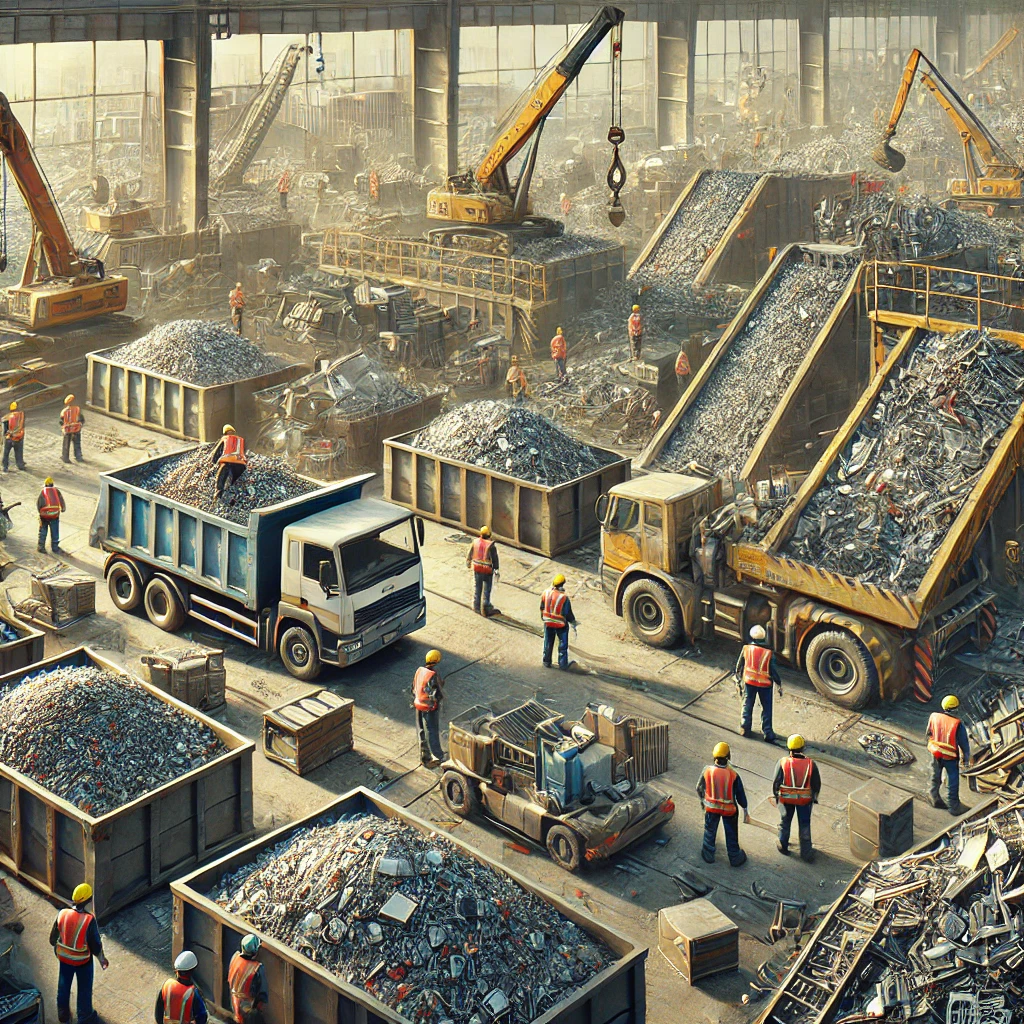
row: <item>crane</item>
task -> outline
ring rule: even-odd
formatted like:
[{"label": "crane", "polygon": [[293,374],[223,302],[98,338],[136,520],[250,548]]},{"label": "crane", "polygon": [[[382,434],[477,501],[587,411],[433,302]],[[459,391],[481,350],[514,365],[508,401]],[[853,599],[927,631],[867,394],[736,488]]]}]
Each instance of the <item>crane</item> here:
[{"label": "crane", "polygon": [[1024,168],[1018,165],[926,56],[915,48],[908,58],[890,117],[879,143],[872,153],[873,159],[883,168],[896,172],[905,166],[905,156],[891,146],[890,141],[895,134],[920,64],[924,63],[928,70],[922,71],[921,79],[956,128],[962,141],[966,178],[949,180],[947,187],[957,205],[967,208],[980,208],[991,214],[999,210],[1012,212],[1024,208]]},{"label": "crane", "polygon": [[[529,210],[529,190],[535,166],[539,141],[548,114],[579,74],[586,62],[609,33],[613,33],[612,67],[614,71],[621,51],[619,39],[624,12],[612,6],[603,6],[572,40],[550,59],[528,88],[506,112],[498,126],[488,152],[472,174],[448,176],[444,186],[431,190],[428,195],[427,218],[455,222],[459,225],[430,232],[431,240],[441,240],[454,235],[510,236],[516,233],[531,235],[560,235],[563,226],[558,222],[531,216]],[[511,183],[508,170],[510,162],[528,143],[531,147],[515,184]],[[618,196],[609,170],[609,184]],[[613,119],[615,94],[613,80]]]}]

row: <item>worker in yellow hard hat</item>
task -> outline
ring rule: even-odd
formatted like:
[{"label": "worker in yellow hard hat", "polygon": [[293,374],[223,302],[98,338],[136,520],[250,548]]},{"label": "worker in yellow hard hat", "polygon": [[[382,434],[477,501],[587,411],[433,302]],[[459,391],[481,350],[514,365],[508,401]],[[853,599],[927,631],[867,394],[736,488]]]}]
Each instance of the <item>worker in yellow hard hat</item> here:
[{"label": "worker in yellow hard hat", "polygon": [[773,794],[780,811],[780,820],[777,847],[781,853],[788,856],[790,835],[794,813],[797,818],[801,858],[809,863],[814,861],[811,832],[811,816],[813,803],[817,802],[821,782],[817,765],[804,754],[805,740],[800,734],[790,735],[787,744],[789,754],[778,761],[773,782]]},{"label": "worker in yellow hard hat", "polygon": [[215,487],[215,494],[219,500],[228,487],[232,487],[245,471],[247,464],[244,438],[236,432],[232,424],[225,424],[222,429],[222,439],[212,452],[211,461],[218,466]]},{"label": "worker in yellow hard hat", "polygon": [[720,820],[725,834],[726,849],[731,867],[740,867],[746,860],[746,853],[739,847],[738,832],[738,811],[742,807],[745,821],[750,822],[746,796],[739,774],[728,764],[731,753],[728,742],[718,742],[713,751],[713,764],[705,767],[696,787],[705,815],[704,830],[701,854],[703,861],[713,863],[715,859],[716,838]]},{"label": "worker in yellow hard hat", "polygon": [[74,394],[68,394],[64,400],[64,407],[59,416],[62,434],[62,461],[66,464],[70,464],[70,453],[73,445],[76,462],[83,462],[81,435],[84,419],[80,408],[76,403]]},{"label": "worker in yellow hard hat", "polygon": [[61,513],[67,510],[62,494],[54,484],[54,478],[47,476],[37,499],[37,510],[39,517],[39,528],[37,546],[37,550],[41,553],[45,551],[45,544],[48,533],[50,538],[51,550],[54,554],[62,553],[59,544],[59,522]]},{"label": "worker in yellow hard hat", "polygon": [[236,282],[235,288],[229,294],[229,305],[232,324],[235,326],[236,332],[240,335],[242,332],[242,321],[246,302],[241,282]]},{"label": "worker in yellow hard hat", "polygon": [[643,328],[643,320],[639,305],[633,304],[631,313],[627,323],[631,359],[637,361],[641,360]]},{"label": "worker in yellow hard hat", "polygon": [[541,595],[540,610],[544,630],[543,653],[543,663],[545,667],[552,668],[552,656],[555,640],[558,640],[558,666],[563,671],[569,669],[568,646],[569,626],[576,627],[576,622],[569,597],[564,590],[566,579],[561,572],[553,577],[551,586]]},{"label": "worker in yellow hard hat", "polygon": [[[971,759],[967,731],[960,718],[953,714],[960,706],[956,695],[948,695],[941,700],[941,712],[932,712],[927,725],[927,749],[932,754],[930,800],[933,807],[944,809],[948,807],[952,814],[959,815],[965,810],[959,799],[959,772],[961,760],[966,767]],[[943,802],[940,793],[943,771],[946,775],[948,802]]]},{"label": "worker in yellow hard hat", "polygon": [[488,616],[495,614],[497,610],[491,605],[491,592],[494,579],[499,570],[499,558],[496,544],[491,538],[491,528],[485,524],[479,531],[478,537],[474,539],[466,556],[466,568],[472,568],[474,575],[474,593],[473,608],[474,612]]},{"label": "worker in yellow hard hat", "polygon": [[413,705],[416,713],[417,729],[419,740],[421,761],[427,767],[432,768],[440,764],[444,757],[440,739],[438,717],[439,710],[443,697],[444,681],[436,667],[440,663],[442,656],[440,651],[434,649],[427,652],[424,665],[417,669],[413,682]]},{"label": "worker in yellow hard hat", "polygon": [[71,1021],[70,1002],[72,982],[77,981],[76,1019],[81,1024],[89,1024],[97,1019],[92,1003],[93,978],[94,972],[93,957],[97,957],[104,971],[110,965],[103,952],[102,941],[94,915],[86,909],[94,894],[89,883],[79,883],[72,892],[73,907],[60,910],[52,927],[49,939],[59,962],[59,971],[56,1001],[59,1022]]},{"label": "worker in yellow hard hat", "polygon": [[9,406],[9,413],[3,420],[3,447],[2,468],[3,472],[9,472],[9,457],[13,450],[17,467],[20,471],[26,469],[23,457],[23,451],[25,432],[25,413],[19,410],[17,401],[12,401]]}]

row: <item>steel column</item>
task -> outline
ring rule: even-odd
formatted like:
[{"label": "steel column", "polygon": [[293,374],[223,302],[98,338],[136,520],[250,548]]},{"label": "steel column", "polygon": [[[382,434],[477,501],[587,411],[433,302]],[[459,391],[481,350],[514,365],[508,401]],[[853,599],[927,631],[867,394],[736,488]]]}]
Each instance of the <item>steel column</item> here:
[{"label": "steel column", "polygon": [[458,172],[458,94],[460,27],[458,0],[447,0],[444,4],[432,5],[425,27],[415,29],[413,35],[413,83],[414,149],[416,162],[421,167],[433,166],[435,179]]},{"label": "steel column", "polygon": [[696,33],[696,8],[694,5],[685,18],[656,24],[657,112],[657,140],[659,145],[690,144],[693,139],[694,101],[694,57]]},{"label": "steel column", "polygon": [[800,119],[803,124],[817,126],[827,125],[830,119],[829,100],[829,38],[830,0],[809,0],[799,8],[799,77]]}]

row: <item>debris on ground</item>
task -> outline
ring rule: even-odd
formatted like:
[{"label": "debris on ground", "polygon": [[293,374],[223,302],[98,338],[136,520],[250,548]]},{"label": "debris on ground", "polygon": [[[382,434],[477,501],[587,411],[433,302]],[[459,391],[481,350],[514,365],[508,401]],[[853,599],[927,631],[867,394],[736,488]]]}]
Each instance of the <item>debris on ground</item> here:
[{"label": "debris on ground", "polygon": [[863,734],[858,738],[858,742],[866,755],[886,767],[896,767],[910,764],[915,761],[915,757],[908,747],[893,737],[879,732],[868,732]]},{"label": "debris on ground", "polygon": [[1024,684],[1017,682],[1007,682],[1002,685],[986,686],[979,697],[987,706],[987,716],[968,726],[972,755],[970,766],[963,771],[973,790],[983,792],[1006,791],[1024,795]]}]

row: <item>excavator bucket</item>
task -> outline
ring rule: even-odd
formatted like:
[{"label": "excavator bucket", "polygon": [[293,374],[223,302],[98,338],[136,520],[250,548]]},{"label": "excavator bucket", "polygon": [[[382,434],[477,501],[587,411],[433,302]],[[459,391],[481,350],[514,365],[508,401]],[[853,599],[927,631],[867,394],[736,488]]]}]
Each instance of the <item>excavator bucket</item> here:
[{"label": "excavator bucket", "polygon": [[899,172],[904,168],[906,161],[904,154],[894,148],[891,144],[888,137],[884,137],[872,151],[872,157],[878,165],[892,172]]}]

